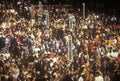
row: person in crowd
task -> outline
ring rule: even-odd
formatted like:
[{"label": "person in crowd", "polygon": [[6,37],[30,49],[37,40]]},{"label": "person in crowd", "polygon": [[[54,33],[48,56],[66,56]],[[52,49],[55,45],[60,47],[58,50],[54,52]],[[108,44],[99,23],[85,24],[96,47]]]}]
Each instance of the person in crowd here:
[{"label": "person in crowd", "polygon": [[[39,10],[39,5],[32,4],[27,0],[23,2],[19,0],[15,2],[9,2],[11,3],[5,6],[4,2],[0,3],[0,81],[119,81],[120,79],[120,36],[116,27],[117,22],[118,18],[114,15],[98,14],[94,12],[88,14],[88,15],[84,20],[82,18],[79,7],[76,11],[71,5],[42,5],[42,10]],[[69,34],[72,38],[72,47],[71,49],[73,58],[72,61],[68,59],[68,48]],[[49,14],[48,21],[45,14]],[[39,14],[42,11],[42,15]]]}]

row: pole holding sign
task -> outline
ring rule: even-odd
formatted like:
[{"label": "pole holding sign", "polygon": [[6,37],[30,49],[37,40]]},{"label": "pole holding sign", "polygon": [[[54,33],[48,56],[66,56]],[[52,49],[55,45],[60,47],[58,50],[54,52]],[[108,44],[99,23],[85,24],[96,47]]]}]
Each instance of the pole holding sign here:
[{"label": "pole holding sign", "polygon": [[83,7],[83,19],[85,19],[85,3],[82,3]]},{"label": "pole holding sign", "polygon": [[42,17],[43,10],[42,9],[42,2],[40,0],[39,3],[40,15]]},{"label": "pole holding sign", "polygon": [[73,57],[72,44],[72,36],[70,35],[68,35],[68,60],[73,61]]},{"label": "pole holding sign", "polygon": [[46,16],[46,27],[49,28],[49,13],[47,11]]}]

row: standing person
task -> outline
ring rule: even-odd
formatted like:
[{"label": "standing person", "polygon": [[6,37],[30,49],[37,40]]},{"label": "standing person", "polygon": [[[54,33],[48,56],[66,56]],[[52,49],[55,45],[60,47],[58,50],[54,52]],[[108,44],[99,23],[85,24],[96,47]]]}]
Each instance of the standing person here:
[{"label": "standing person", "polygon": [[104,77],[104,81],[111,81],[110,77],[110,73],[108,71]]},{"label": "standing person", "polygon": [[96,75],[94,79],[96,80],[94,81],[104,81],[103,77],[100,71],[96,71]]},{"label": "standing person", "polygon": [[113,77],[112,81],[120,81],[120,71],[119,71],[115,72],[115,73]]},{"label": "standing person", "polygon": [[69,75],[66,75],[62,81],[73,81],[70,77]]},{"label": "standing person", "polygon": [[84,81],[84,76],[86,75],[82,74],[81,73],[80,79],[79,77],[78,81]]}]

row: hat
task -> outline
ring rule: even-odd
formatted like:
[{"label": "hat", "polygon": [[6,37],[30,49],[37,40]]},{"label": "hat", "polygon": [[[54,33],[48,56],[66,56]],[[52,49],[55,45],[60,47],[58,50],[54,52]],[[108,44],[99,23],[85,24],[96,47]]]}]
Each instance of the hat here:
[{"label": "hat", "polygon": [[84,73],[81,73],[81,75],[84,75]]},{"label": "hat", "polygon": [[83,67],[85,67],[85,65],[80,66]]},{"label": "hat", "polygon": [[12,62],[15,62],[15,59],[12,59]]},{"label": "hat", "polygon": [[22,2],[18,2],[17,5],[20,5],[21,3]]}]

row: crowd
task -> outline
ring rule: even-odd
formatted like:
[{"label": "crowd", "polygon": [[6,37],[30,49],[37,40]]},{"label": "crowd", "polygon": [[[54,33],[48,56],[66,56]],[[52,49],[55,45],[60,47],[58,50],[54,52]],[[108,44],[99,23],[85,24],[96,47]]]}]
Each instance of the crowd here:
[{"label": "crowd", "polygon": [[[110,16],[103,13],[104,14],[89,13],[87,17],[83,19],[81,14],[82,12],[79,8],[77,9],[72,8],[72,6],[68,5],[43,5],[42,10],[39,9],[39,5],[34,5],[28,2],[18,2],[16,3],[11,3],[7,5],[0,3],[0,81],[119,81],[120,79],[120,30],[116,29],[116,25],[118,18],[114,15]],[[68,60],[68,35],[72,35],[72,42],[73,60]],[[47,12],[49,15],[49,26],[47,26],[46,17]]]}]

